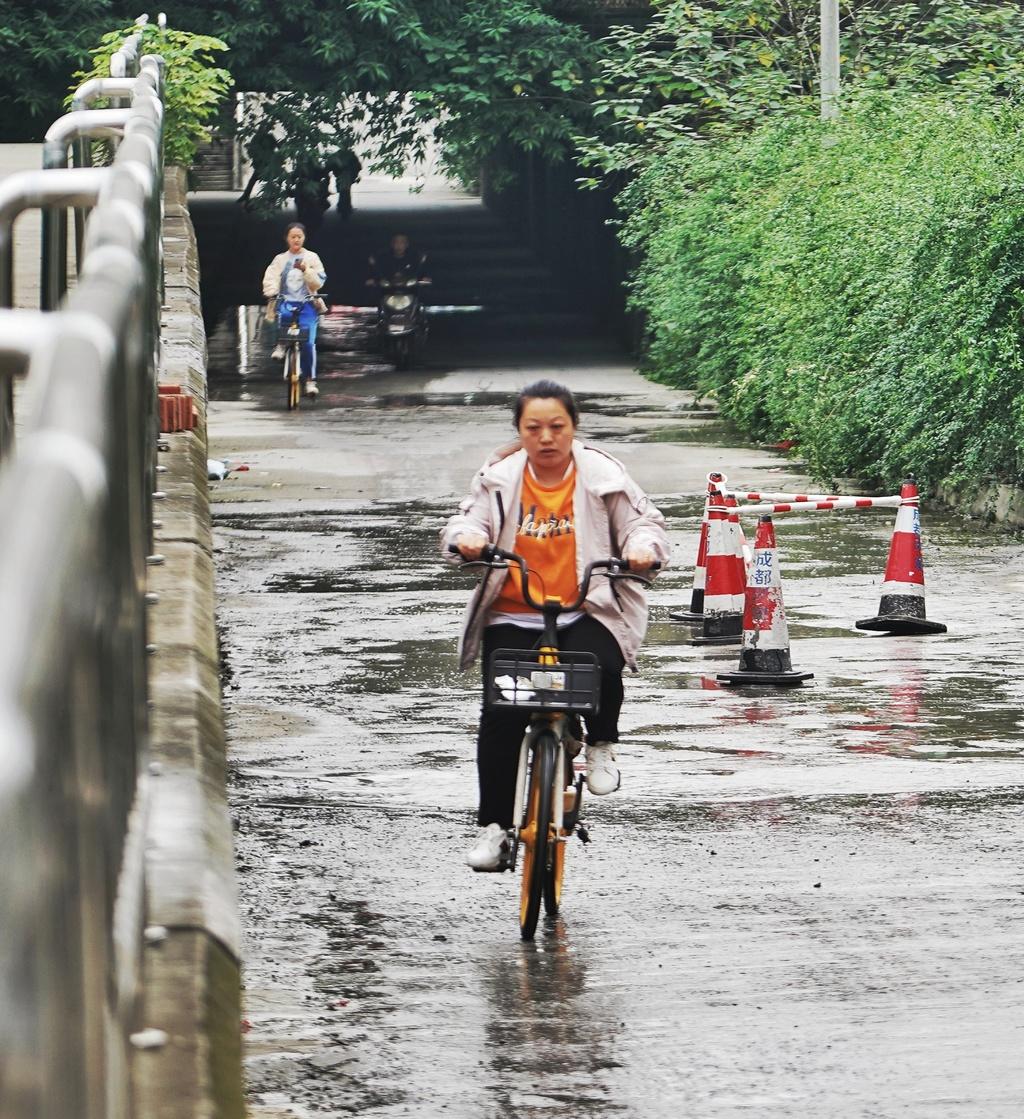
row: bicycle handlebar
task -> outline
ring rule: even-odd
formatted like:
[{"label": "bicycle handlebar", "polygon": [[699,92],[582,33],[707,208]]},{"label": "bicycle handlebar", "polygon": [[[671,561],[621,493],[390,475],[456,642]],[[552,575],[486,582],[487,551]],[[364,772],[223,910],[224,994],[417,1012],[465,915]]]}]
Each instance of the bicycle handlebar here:
[{"label": "bicycle handlebar", "polygon": [[[581,582],[577,599],[568,605],[558,602],[537,602],[530,591],[528,566],[525,557],[487,543],[481,551],[481,559],[474,561],[465,561],[460,567],[467,568],[479,566],[493,568],[507,567],[511,562],[520,569],[522,580],[521,588],[524,602],[537,612],[558,614],[571,612],[579,609],[584,603],[593,574],[602,572],[608,579],[631,580],[647,586],[652,585],[652,580],[628,570],[628,562],[618,557],[610,557],[593,561],[586,565]],[[448,551],[454,554],[461,554],[456,544],[451,544]],[[648,570],[656,571],[660,569],[660,563],[654,562]]]}]

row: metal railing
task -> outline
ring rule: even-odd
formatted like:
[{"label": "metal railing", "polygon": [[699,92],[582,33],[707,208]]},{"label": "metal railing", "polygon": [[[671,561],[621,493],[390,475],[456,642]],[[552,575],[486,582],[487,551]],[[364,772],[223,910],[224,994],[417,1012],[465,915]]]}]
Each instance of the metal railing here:
[{"label": "metal railing", "polygon": [[[67,297],[66,259],[53,250],[43,312],[0,309],[0,371],[6,423],[0,422],[0,522],[3,534],[0,566],[0,851],[0,1115],[5,1119],[127,1119],[134,1114],[130,1085],[131,1034],[137,1030],[144,914],[143,821],[145,810],[147,735],[145,572],[152,539],[151,505],[155,480],[162,172],[162,73],[159,59],[143,56],[137,34],[119,53],[139,75],[119,90],[131,99],[117,127],[120,134],[113,164],[106,168],[56,168],[10,176],[0,187],[0,305],[10,308],[14,218],[27,207],[49,208],[66,222],[69,207],[89,207],[74,288]],[[25,377],[34,402],[13,443],[9,389],[14,377]],[[53,144],[77,134],[81,119],[56,124]]]}]

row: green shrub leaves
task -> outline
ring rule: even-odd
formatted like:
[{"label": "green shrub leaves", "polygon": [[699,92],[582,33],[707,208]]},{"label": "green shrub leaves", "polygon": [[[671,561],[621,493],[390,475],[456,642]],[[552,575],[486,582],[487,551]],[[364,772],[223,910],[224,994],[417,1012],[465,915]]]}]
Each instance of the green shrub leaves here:
[{"label": "green shrub leaves", "polygon": [[814,473],[823,481],[855,474],[892,487],[907,470],[926,481],[974,479],[987,473],[1018,480],[1024,443],[1024,315],[1024,105],[1014,100],[878,90],[864,95],[834,125],[824,126],[812,114],[777,116],[747,134],[716,142],[684,141],[646,166],[624,196],[624,239],[641,260],[633,287],[633,304],[647,315],[651,372],[659,378],[717,394],[726,413],[760,437],[796,438]]}]

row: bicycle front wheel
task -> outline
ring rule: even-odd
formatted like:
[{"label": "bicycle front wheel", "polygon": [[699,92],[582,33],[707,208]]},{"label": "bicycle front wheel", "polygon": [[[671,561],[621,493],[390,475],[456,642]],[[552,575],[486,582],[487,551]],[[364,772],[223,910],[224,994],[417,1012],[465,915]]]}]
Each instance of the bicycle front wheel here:
[{"label": "bicycle front wheel", "polygon": [[286,354],[286,381],[288,409],[290,411],[297,408],[300,400],[300,356],[298,351],[295,347],[291,347]]},{"label": "bicycle front wheel", "polygon": [[552,793],[555,776],[557,752],[557,740],[551,731],[542,731],[534,742],[529,786],[526,822],[518,837],[523,848],[520,911],[520,930],[523,940],[532,940],[536,929],[552,857]]}]

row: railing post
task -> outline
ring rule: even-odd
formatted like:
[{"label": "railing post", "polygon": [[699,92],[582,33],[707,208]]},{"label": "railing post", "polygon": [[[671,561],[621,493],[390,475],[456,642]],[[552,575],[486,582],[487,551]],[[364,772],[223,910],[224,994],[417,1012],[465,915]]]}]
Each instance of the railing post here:
[{"label": "railing post", "polygon": [[[89,108],[96,99],[103,97],[115,97],[119,95],[133,93],[136,78],[111,78],[91,78],[78,87],[72,97],[69,113]],[[73,146],[74,166],[81,168],[92,166],[91,142],[88,138],[83,137],[76,140]],[[81,261],[86,215],[85,209],[75,208],[75,236],[76,260]]]},{"label": "railing post", "polygon": [[[67,168],[70,148],[80,137],[97,138],[119,138],[130,117],[130,110],[124,109],[82,110],[67,114],[52,125],[45,135],[43,154],[43,170]],[[64,207],[55,209],[48,207],[43,210],[42,225],[41,310],[55,310],[67,290],[67,213]],[[81,259],[81,249],[76,244],[76,265]]]},{"label": "railing post", "polygon": [[15,379],[25,374],[33,350],[47,339],[48,335],[44,320],[34,312],[7,310],[0,322],[0,463],[14,445],[13,387]]}]

